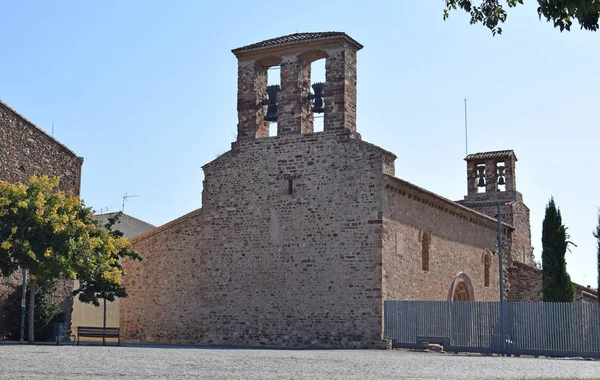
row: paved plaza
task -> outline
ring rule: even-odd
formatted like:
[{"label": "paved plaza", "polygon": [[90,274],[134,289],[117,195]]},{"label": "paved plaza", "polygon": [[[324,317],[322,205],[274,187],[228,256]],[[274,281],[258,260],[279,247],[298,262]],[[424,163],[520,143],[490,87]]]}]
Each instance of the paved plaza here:
[{"label": "paved plaza", "polygon": [[55,346],[0,345],[0,379],[193,379],[244,379],[365,379],[482,379],[540,377],[559,377],[600,378],[600,361],[568,359],[488,357],[417,352],[373,350],[293,350],[156,347]]}]

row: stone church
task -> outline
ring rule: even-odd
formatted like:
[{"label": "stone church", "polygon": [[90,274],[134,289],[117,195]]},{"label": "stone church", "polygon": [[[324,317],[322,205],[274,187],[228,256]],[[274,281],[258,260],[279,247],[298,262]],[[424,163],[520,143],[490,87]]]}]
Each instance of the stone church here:
[{"label": "stone church", "polygon": [[[261,346],[332,347],[384,347],[383,302],[389,300],[498,301],[497,204],[502,204],[505,298],[510,301],[540,301],[541,273],[533,263],[528,209],[516,187],[516,155],[509,150],[471,154],[466,159],[467,196],[457,203],[394,176],[395,154],[362,140],[356,126],[356,56],[362,45],[342,32],[296,33],[232,50],[238,60],[238,134],[229,151],[204,166],[202,208],[131,239],[134,248],[143,256],[144,262],[124,262],[128,275],[123,279],[130,297],[121,300],[120,321],[125,342]],[[79,194],[83,159],[4,103],[0,102],[0,181],[26,181],[33,173],[61,177],[60,188]],[[73,306],[72,281],[60,281],[53,298],[67,313],[67,331]],[[20,272],[9,279],[0,278],[0,316],[14,284],[20,284]],[[324,58],[327,78],[324,83],[312,83],[310,63]],[[596,301],[596,291],[575,284],[577,301]],[[268,86],[268,69],[279,66],[281,86]],[[323,132],[314,131],[315,115],[323,118]],[[269,136],[270,123],[277,122],[277,136]],[[0,332],[7,329],[0,317]]]},{"label": "stone church", "polygon": [[[383,300],[497,301],[499,297],[497,230],[497,203],[501,203],[506,296],[536,299],[538,293],[519,288],[519,278],[539,276],[532,257],[529,211],[516,187],[516,154],[510,150],[472,154],[466,157],[468,195],[457,203],[394,176],[395,154],[362,140],[356,125],[357,53],[363,46],[343,32],[296,33],[232,50],[238,60],[237,137],[230,150],[202,167],[205,174],[201,208],[133,239],[133,247],[145,258],[143,262],[126,262],[128,298],[121,302],[121,325],[125,341],[153,343],[322,347],[383,347]],[[325,58],[326,83],[311,82],[311,62]],[[268,86],[268,68],[280,66],[281,86]],[[324,130],[316,133],[313,128],[315,114],[322,114]],[[269,123],[277,122],[277,136],[269,136]]]}]

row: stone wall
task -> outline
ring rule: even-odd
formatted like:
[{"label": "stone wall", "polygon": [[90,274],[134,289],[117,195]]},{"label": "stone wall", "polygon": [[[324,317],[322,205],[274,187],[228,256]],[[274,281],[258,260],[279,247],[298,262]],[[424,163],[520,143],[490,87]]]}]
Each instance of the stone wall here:
[{"label": "stone wall", "polygon": [[[475,301],[496,301],[499,297],[498,272],[498,257],[490,254],[497,244],[497,230],[495,221],[397,178],[388,177],[384,199],[383,275],[384,299],[445,301],[451,299],[453,282],[458,277],[468,276],[471,282]],[[422,264],[422,235],[425,231],[431,235],[428,269],[424,270]],[[485,287],[484,278],[485,270],[484,257],[487,253],[490,259],[489,276],[489,285]],[[505,225],[505,243],[509,246],[512,229]]]},{"label": "stone wall", "polygon": [[[523,262],[528,265],[535,265],[531,243],[530,214],[529,208],[520,200],[503,201],[501,206],[502,214],[502,221],[514,227],[512,238],[511,255],[509,262],[513,260]],[[497,211],[497,205],[494,201],[482,202],[477,202],[465,200],[458,203],[481,213],[496,219]],[[522,199],[519,193],[517,198]],[[506,194],[504,193],[494,193],[497,194]]]},{"label": "stone wall", "polygon": [[[541,292],[542,288],[542,270],[519,262],[513,262],[509,270],[509,285],[505,300],[510,301],[539,302],[543,301],[543,296]],[[597,290],[588,288],[584,286],[574,283],[575,302],[597,302],[598,294]]]},{"label": "stone wall", "polygon": [[514,262],[509,268],[509,280],[507,288],[506,301],[514,301],[533,302],[544,301],[541,293],[542,285],[542,271],[534,267],[517,262]]},{"label": "stone wall", "polygon": [[74,194],[79,195],[83,158],[76,156],[73,152],[0,101],[0,179],[9,182],[26,182],[30,176],[34,174],[60,177],[60,188],[65,191],[73,191]]},{"label": "stone wall", "polygon": [[121,321],[125,340],[130,342],[321,347],[369,347],[381,345],[382,308],[381,277],[381,242],[384,151],[355,139],[349,130],[341,130],[307,134],[288,135],[234,143],[231,151],[205,166],[202,217],[182,224],[182,231],[178,235],[174,226],[148,238],[135,241],[134,248],[145,258],[141,264],[125,263],[129,276],[125,279],[130,297],[122,301]]},{"label": "stone wall", "polygon": [[[60,190],[70,191],[79,196],[80,189],[82,158],[77,155],[5,104],[0,101],[0,181],[15,182],[25,182],[34,174],[60,177]],[[67,325],[66,331],[70,331],[70,326],[73,298],[71,294],[73,287],[73,281],[65,280],[58,283],[54,298],[61,306],[66,314]],[[6,298],[7,294],[13,291],[13,286],[21,283],[21,274],[17,273],[8,279],[0,279],[0,309],[3,308],[3,302]]]},{"label": "stone wall", "polygon": [[[195,343],[206,331],[205,321],[199,319],[206,301],[215,290],[203,279],[202,271],[206,269],[206,260],[199,247],[199,238],[202,228],[202,210],[198,209],[167,224],[131,239],[132,248],[143,257],[143,262],[124,260],[126,274],[123,278],[123,283],[130,297],[120,299],[120,323],[122,330],[122,339],[129,342],[166,343]],[[219,318],[210,314],[209,319]]]}]

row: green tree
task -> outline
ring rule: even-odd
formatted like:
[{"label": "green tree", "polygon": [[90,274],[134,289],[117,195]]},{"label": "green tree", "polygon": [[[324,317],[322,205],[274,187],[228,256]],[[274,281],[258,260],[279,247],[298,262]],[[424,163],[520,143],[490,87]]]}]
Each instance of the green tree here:
[{"label": "green tree", "polygon": [[[598,224],[594,233],[594,236],[597,240],[597,291],[600,292],[600,209],[599,211],[598,220]],[[600,297],[598,297],[598,302],[600,302]]]},{"label": "green tree", "polygon": [[[129,248],[129,244],[120,244],[118,249],[116,249],[114,254],[104,257],[106,254],[105,247],[100,245],[92,246],[91,245],[84,248],[92,251],[87,255],[95,257],[103,257],[102,264],[84,267],[80,267],[80,286],[74,292],[81,302],[88,303],[98,306],[101,299],[112,302],[118,297],[120,298],[127,297],[126,289],[120,285],[120,278],[124,273],[124,269],[121,265],[122,259],[126,257],[132,259],[141,261],[141,257],[134,251]],[[121,242],[125,241],[122,231],[112,229],[122,216],[122,211],[110,217],[105,225],[95,229],[93,234],[101,241],[110,242]]]},{"label": "green tree", "polygon": [[566,264],[565,255],[568,248],[571,243],[568,239],[567,228],[563,225],[560,211],[557,207],[552,197],[546,208],[545,217],[543,222],[542,239],[542,290],[544,302],[573,302],[574,294],[574,288],[566,269]]},{"label": "green tree", "polygon": [[[600,15],[600,2],[596,0],[537,0],[538,4],[537,12],[540,19],[543,17],[548,21],[552,22],[557,29],[570,31],[574,19],[577,20],[583,30],[597,31],[599,26],[598,22]],[[444,17],[444,21],[448,18],[451,11],[461,9],[470,14],[470,24],[481,23],[492,31],[493,34],[501,34],[503,29],[497,25],[505,22],[507,18],[507,13],[506,9],[515,7],[520,4],[523,4],[524,0],[480,0],[476,2],[473,0],[445,0]]]},{"label": "green tree", "polygon": [[79,279],[81,286],[76,292],[84,294],[83,298],[84,302],[98,302],[89,288],[99,283],[112,285],[114,294],[125,294],[125,290],[121,288],[120,281],[124,271],[118,262],[120,258],[127,256],[139,260],[139,255],[128,249],[129,243],[121,236],[117,236],[100,224],[94,217],[91,208],[86,207],[79,197],[57,190],[59,179],[55,178],[33,176],[29,180],[29,184],[0,182],[0,273],[4,276],[9,276],[20,268],[27,268],[30,275],[30,294],[28,324],[28,342],[34,343],[35,298],[37,283],[42,281],[45,285],[61,278]]}]

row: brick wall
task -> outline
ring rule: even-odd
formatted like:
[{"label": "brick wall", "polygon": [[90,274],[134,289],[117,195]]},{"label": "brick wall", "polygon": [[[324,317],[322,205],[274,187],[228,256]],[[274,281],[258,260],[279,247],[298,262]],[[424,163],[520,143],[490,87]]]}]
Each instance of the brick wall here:
[{"label": "brick wall", "polygon": [[[17,182],[26,182],[30,176],[34,174],[60,177],[60,190],[71,191],[78,196],[80,191],[81,169],[83,158],[77,156],[66,147],[44,132],[7,105],[0,101],[0,181]],[[58,284],[54,297],[66,313],[67,332],[70,328],[70,324],[73,300],[71,293],[73,289],[73,280],[64,280]],[[22,276],[18,273],[7,279],[0,279],[0,310],[4,307],[3,302],[6,298],[7,294],[13,291],[12,285],[20,284]]]}]

